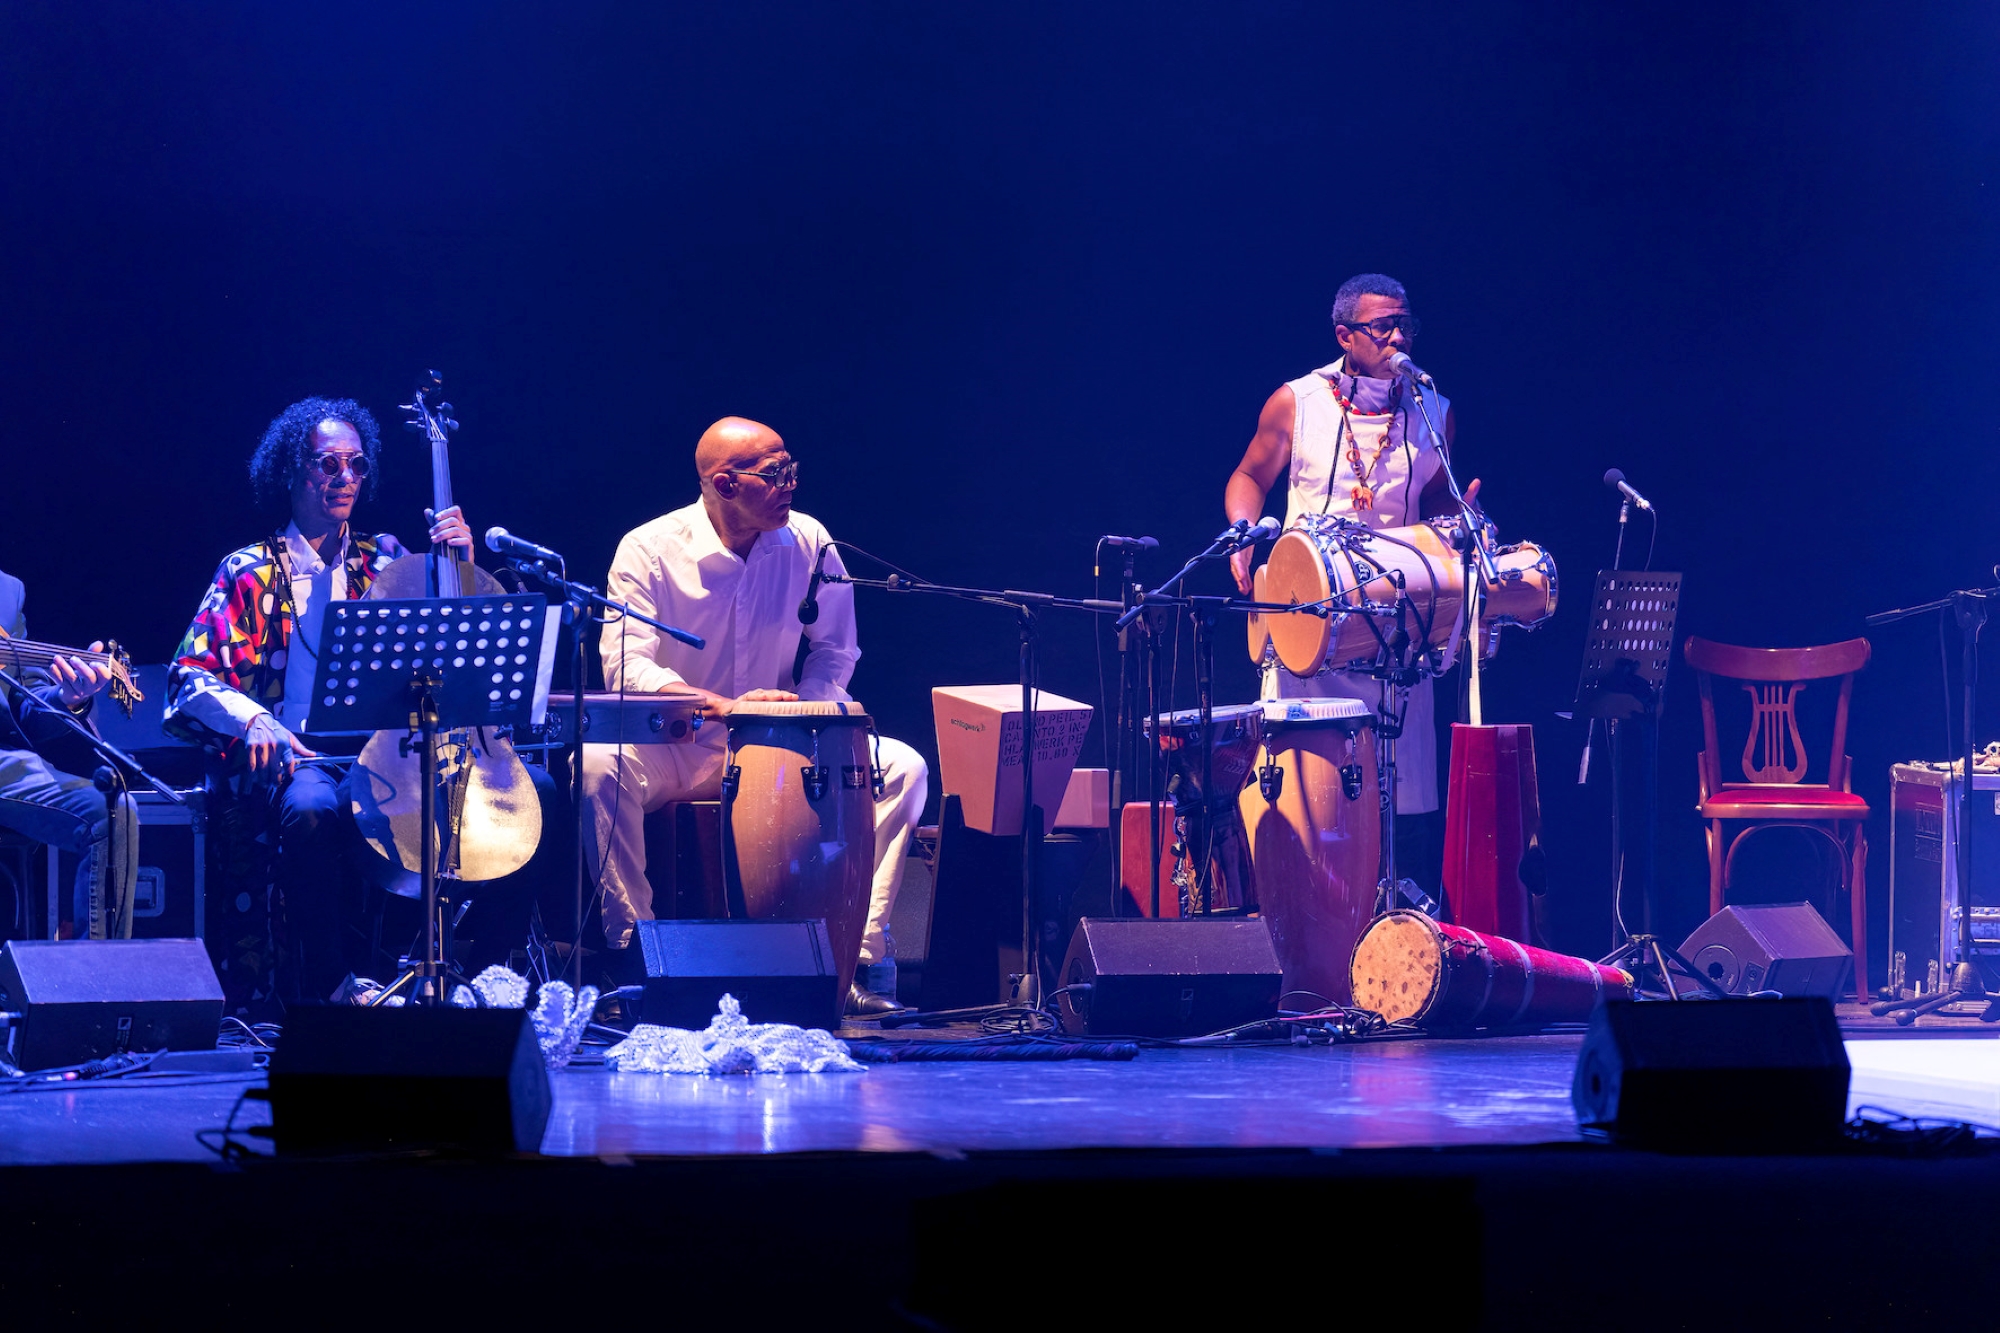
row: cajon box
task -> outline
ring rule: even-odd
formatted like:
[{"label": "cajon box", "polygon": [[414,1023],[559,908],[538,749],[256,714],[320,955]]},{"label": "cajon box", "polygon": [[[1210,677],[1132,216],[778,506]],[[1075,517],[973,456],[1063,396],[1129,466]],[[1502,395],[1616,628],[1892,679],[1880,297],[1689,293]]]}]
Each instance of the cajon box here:
[{"label": "cajon box", "polygon": [[[960,796],[966,828],[998,836],[1019,835],[1022,826],[1021,691],[1019,685],[936,687],[933,692],[942,794]],[[1036,691],[1034,782],[1036,804],[1045,812],[1046,827],[1067,793],[1069,780],[1091,720],[1092,706],[1044,691]]]}]

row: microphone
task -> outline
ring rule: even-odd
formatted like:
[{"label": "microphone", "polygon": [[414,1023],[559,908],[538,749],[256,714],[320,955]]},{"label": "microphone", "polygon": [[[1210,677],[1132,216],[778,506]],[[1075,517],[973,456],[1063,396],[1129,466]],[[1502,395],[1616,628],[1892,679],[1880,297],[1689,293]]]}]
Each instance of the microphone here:
[{"label": "microphone", "polygon": [[502,527],[495,526],[488,529],[485,535],[485,543],[491,551],[510,557],[533,561],[541,561],[559,564],[563,563],[563,556],[550,549],[515,536]]},{"label": "microphone", "polygon": [[1240,545],[1247,546],[1275,539],[1280,534],[1282,525],[1278,519],[1270,516],[1264,516],[1241,537]]},{"label": "microphone", "polygon": [[797,615],[802,626],[815,624],[819,614],[817,595],[819,588],[824,581],[823,568],[827,552],[833,544],[829,541],[821,546],[809,581],[807,593],[799,605]]},{"label": "microphone", "polygon": [[1212,540],[1215,544],[1230,543],[1241,544],[1241,539],[1251,525],[1248,519],[1238,519]]},{"label": "microphone", "polygon": [[1434,381],[1430,375],[1415,364],[1406,352],[1396,351],[1389,358],[1388,365],[1398,376],[1410,378],[1427,387],[1435,388]]},{"label": "microphone", "polygon": [[1628,500],[1643,510],[1652,511],[1653,507],[1648,500],[1628,484],[1622,471],[1615,467],[1606,471],[1603,479],[1606,486],[1621,493]]},{"label": "microphone", "polygon": [[1151,536],[1133,537],[1106,535],[1099,538],[1100,544],[1116,549],[1145,550],[1157,549],[1159,542]]}]

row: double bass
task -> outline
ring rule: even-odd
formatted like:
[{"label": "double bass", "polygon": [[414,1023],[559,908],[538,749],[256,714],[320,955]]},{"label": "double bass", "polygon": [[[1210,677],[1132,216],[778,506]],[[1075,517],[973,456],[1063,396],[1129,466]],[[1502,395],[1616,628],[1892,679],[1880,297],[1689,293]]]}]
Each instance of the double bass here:
[{"label": "double bass", "polygon": [[[477,882],[498,879],[525,866],[542,836],[541,808],[528,772],[506,735],[487,727],[444,729],[437,733],[438,782],[432,796],[439,840],[437,865],[440,878]],[[381,731],[369,738],[355,765],[351,785],[353,814],[366,846],[369,876],[381,887],[405,897],[420,897],[423,870],[420,745],[405,731]],[[449,544],[397,559],[385,568],[366,594],[375,599],[449,598],[506,592],[495,577]],[[424,434],[430,446],[434,515],[453,506],[447,435],[457,428],[448,403],[430,403],[442,382],[433,370],[414,393],[406,428]]]}]

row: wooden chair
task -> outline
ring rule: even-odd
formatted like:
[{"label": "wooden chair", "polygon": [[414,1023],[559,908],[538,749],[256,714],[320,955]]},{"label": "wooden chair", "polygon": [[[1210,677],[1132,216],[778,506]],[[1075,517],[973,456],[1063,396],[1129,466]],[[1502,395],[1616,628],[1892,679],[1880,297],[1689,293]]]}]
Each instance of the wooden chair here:
[{"label": "wooden chair", "polygon": [[[1711,915],[1724,907],[1736,853],[1751,834],[1774,828],[1806,829],[1830,840],[1839,855],[1842,885],[1849,893],[1856,997],[1866,1003],[1866,802],[1851,791],[1851,761],[1846,752],[1847,724],[1853,677],[1870,660],[1871,646],[1865,638],[1799,649],[1761,649],[1728,645],[1690,637],[1684,645],[1685,658],[1698,675],[1705,746],[1700,756],[1700,816],[1708,821]],[[1838,678],[1838,691],[1824,783],[1803,782],[1810,761],[1795,707],[1798,696],[1811,683]],[[1724,782],[1713,689],[1716,677],[1736,682],[1751,696],[1751,719],[1739,761],[1743,780]]]}]

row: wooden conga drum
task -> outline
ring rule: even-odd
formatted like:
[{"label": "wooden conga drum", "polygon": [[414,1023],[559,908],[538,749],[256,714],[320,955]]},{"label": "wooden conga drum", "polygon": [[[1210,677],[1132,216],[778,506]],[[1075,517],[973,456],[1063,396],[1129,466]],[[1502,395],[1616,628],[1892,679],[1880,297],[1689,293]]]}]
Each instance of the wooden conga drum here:
[{"label": "wooden conga drum", "polygon": [[1374,915],[1379,874],[1381,824],[1372,710],[1362,701],[1340,698],[1274,700],[1266,703],[1261,763],[1239,796],[1239,807],[1249,838],[1259,907],[1269,923],[1287,987],[1345,1005],[1350,999],[1348,963],[1355,943]]},{"label": "wooden conga drum", "polygon": [[731,914],[756,919],[824,918],[835,957],[842,997],[853,979],[870,899],[875,848],[870,719],[855,703],[803,702],[737,703],[727,718],[728,748],[722,790],[724,869]]}]

